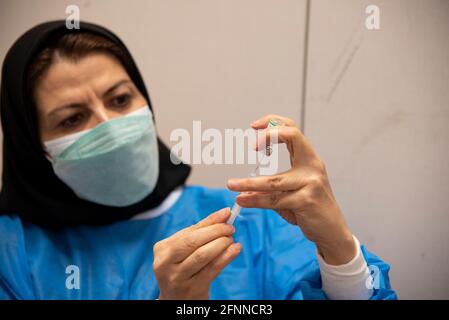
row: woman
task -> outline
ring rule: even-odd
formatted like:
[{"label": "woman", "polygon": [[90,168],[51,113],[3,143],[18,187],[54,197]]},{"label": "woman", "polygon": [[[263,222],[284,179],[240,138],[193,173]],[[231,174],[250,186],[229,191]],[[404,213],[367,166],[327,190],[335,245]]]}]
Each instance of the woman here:
[{"label": "woman", "polygon": [[264,129],[272,117],[285,125],[276,129],[280,142],[288,144],[292,169],[276,176],[229,180],[228,188],[239,193],[236,201],[245,208],[244,218],[235,220],[234,227],[226,223],[235,194],[229,191],[184,185],[191,169],[185,164],[173,164],[167,147],[157,138],[150,100],[139,71],[124,44],[111,32],[97,25],[82,23],[79,30],[66,30],[64,20],[37,25],[19,38],[9,51],[3,64],[1,91],[1,113],[4,136],[3,151],[3,187],[0,199],[0,299],[348,299],[392,299],[396,294],[390,289],[387,265],[360,245],[348,227],[333,196],[323,164],[310,145],[291,120],[280,116],[267,116],[251,124],[256,129]]}]

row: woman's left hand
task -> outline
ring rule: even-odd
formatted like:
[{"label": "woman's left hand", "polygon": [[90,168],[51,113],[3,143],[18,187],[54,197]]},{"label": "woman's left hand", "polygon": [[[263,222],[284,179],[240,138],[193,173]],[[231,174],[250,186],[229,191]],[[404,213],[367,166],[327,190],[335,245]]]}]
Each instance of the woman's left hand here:
[{"label": "woman's left hand", "polygon": [[[324,164],[305,137],[291,119],[275,115],[268,115],[252,123],[253,129],[265,129],[267,139],[277,133],[277,142],[286,144],[290,154],[291,170],[272,176],[261,176],[250,178],[228,180],[228,186],[230,190],[241,192],[237,197],[236,201],[242,207],[252,207],[273,209],[288,222],[299,226],[307,238],[316,243],[318,250],[326,262],[333,265],[345,264],[355,257],[356,249],[352,234],[348,227],[332,192]],[[276,119],[283,124],[272,128],[266,128],[270,119]]]}]

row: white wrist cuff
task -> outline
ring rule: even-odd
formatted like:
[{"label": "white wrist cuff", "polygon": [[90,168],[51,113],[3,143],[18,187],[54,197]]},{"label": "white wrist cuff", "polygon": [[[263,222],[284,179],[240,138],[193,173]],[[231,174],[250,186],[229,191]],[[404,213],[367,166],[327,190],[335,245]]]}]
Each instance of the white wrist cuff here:
[{"label": "white wrist cuff", "polygon": [[371,276],[366,262],[360,248],[360,244],[357,238],[353,236],[357,251],[355,257],[346,264],[334,266],[326,263],[317,250],[317,257],[320,268],[322,283],[322,287],[329,299],[335,300],[346,299],[352,299],[365,300],[370,298],[373,292],[369,284],[371,283]]}]

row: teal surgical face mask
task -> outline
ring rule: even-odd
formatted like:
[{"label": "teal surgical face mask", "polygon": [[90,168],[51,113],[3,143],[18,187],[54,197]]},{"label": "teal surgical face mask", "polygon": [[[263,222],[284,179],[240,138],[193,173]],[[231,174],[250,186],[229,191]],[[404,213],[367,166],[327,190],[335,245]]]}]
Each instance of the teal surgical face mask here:
[{"label": "teal surgical face mask", "polygon": [[73,190],[80,198],[104,205],[122,207],[137,203],[150,194],[155,188],[159,172],[159,161],[157,136],[151,111],[147,105],[124,116],[104,122],[94,128],[53,140],[44,143],[50,157],[55,174]]}]

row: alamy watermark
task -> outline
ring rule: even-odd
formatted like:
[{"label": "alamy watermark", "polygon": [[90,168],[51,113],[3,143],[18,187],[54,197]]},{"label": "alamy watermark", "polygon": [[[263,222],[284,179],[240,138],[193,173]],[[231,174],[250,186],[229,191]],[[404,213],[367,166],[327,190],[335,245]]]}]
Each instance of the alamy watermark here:
[{"label": "alamy watermark", "polygon": [[[188,164],[222,165],[243,164],[259,164],[259,173],[262,175],[271,175],[277,173],[279,161],[278,135],[276,129],[262,130],[257,130],[250,128],[245,130],[238,128],[221,130],[213,128],[202,129],[201,121],[193,121],[191,132],[183,128],[178,128],[173,130],[170,135],[170,142],[173,144],[171,148],[171,162],[178,165],[181,161]],[[260,152],[255,150],[256,142],[259,147]]]},{"label": "alamy watermark", "polygon": [[65,270],[65,272],[67,275],[65,283],[65,285],[68,290],[79,290],[80,288],[80,270],[78,266],[76,265],[68,265]]},{"label": "alamy watermark", "polygon": [[382,275],[378,266],[374,265],[369,265],[368,267],[370,274],[370,276],[366,279],[366,283],[365,284],[367,289],[378,289],[380,288],[381,278],[380,280],[381,275]]},{"label": "alamy watermark", "polygon": [[380,8],[376,5],[368,5],[365,9],[365,13],[368,15],[365,20],[365,27],[369,30],[379,30],[380,28]]},{"label": "alamy watermark", "polygon": [[80,29],[80,10],[78,6],[76,5],[68,5],[66,8],[65,12],[68,16],[67,15],[65,22],[67,30],[68,29]]}]

